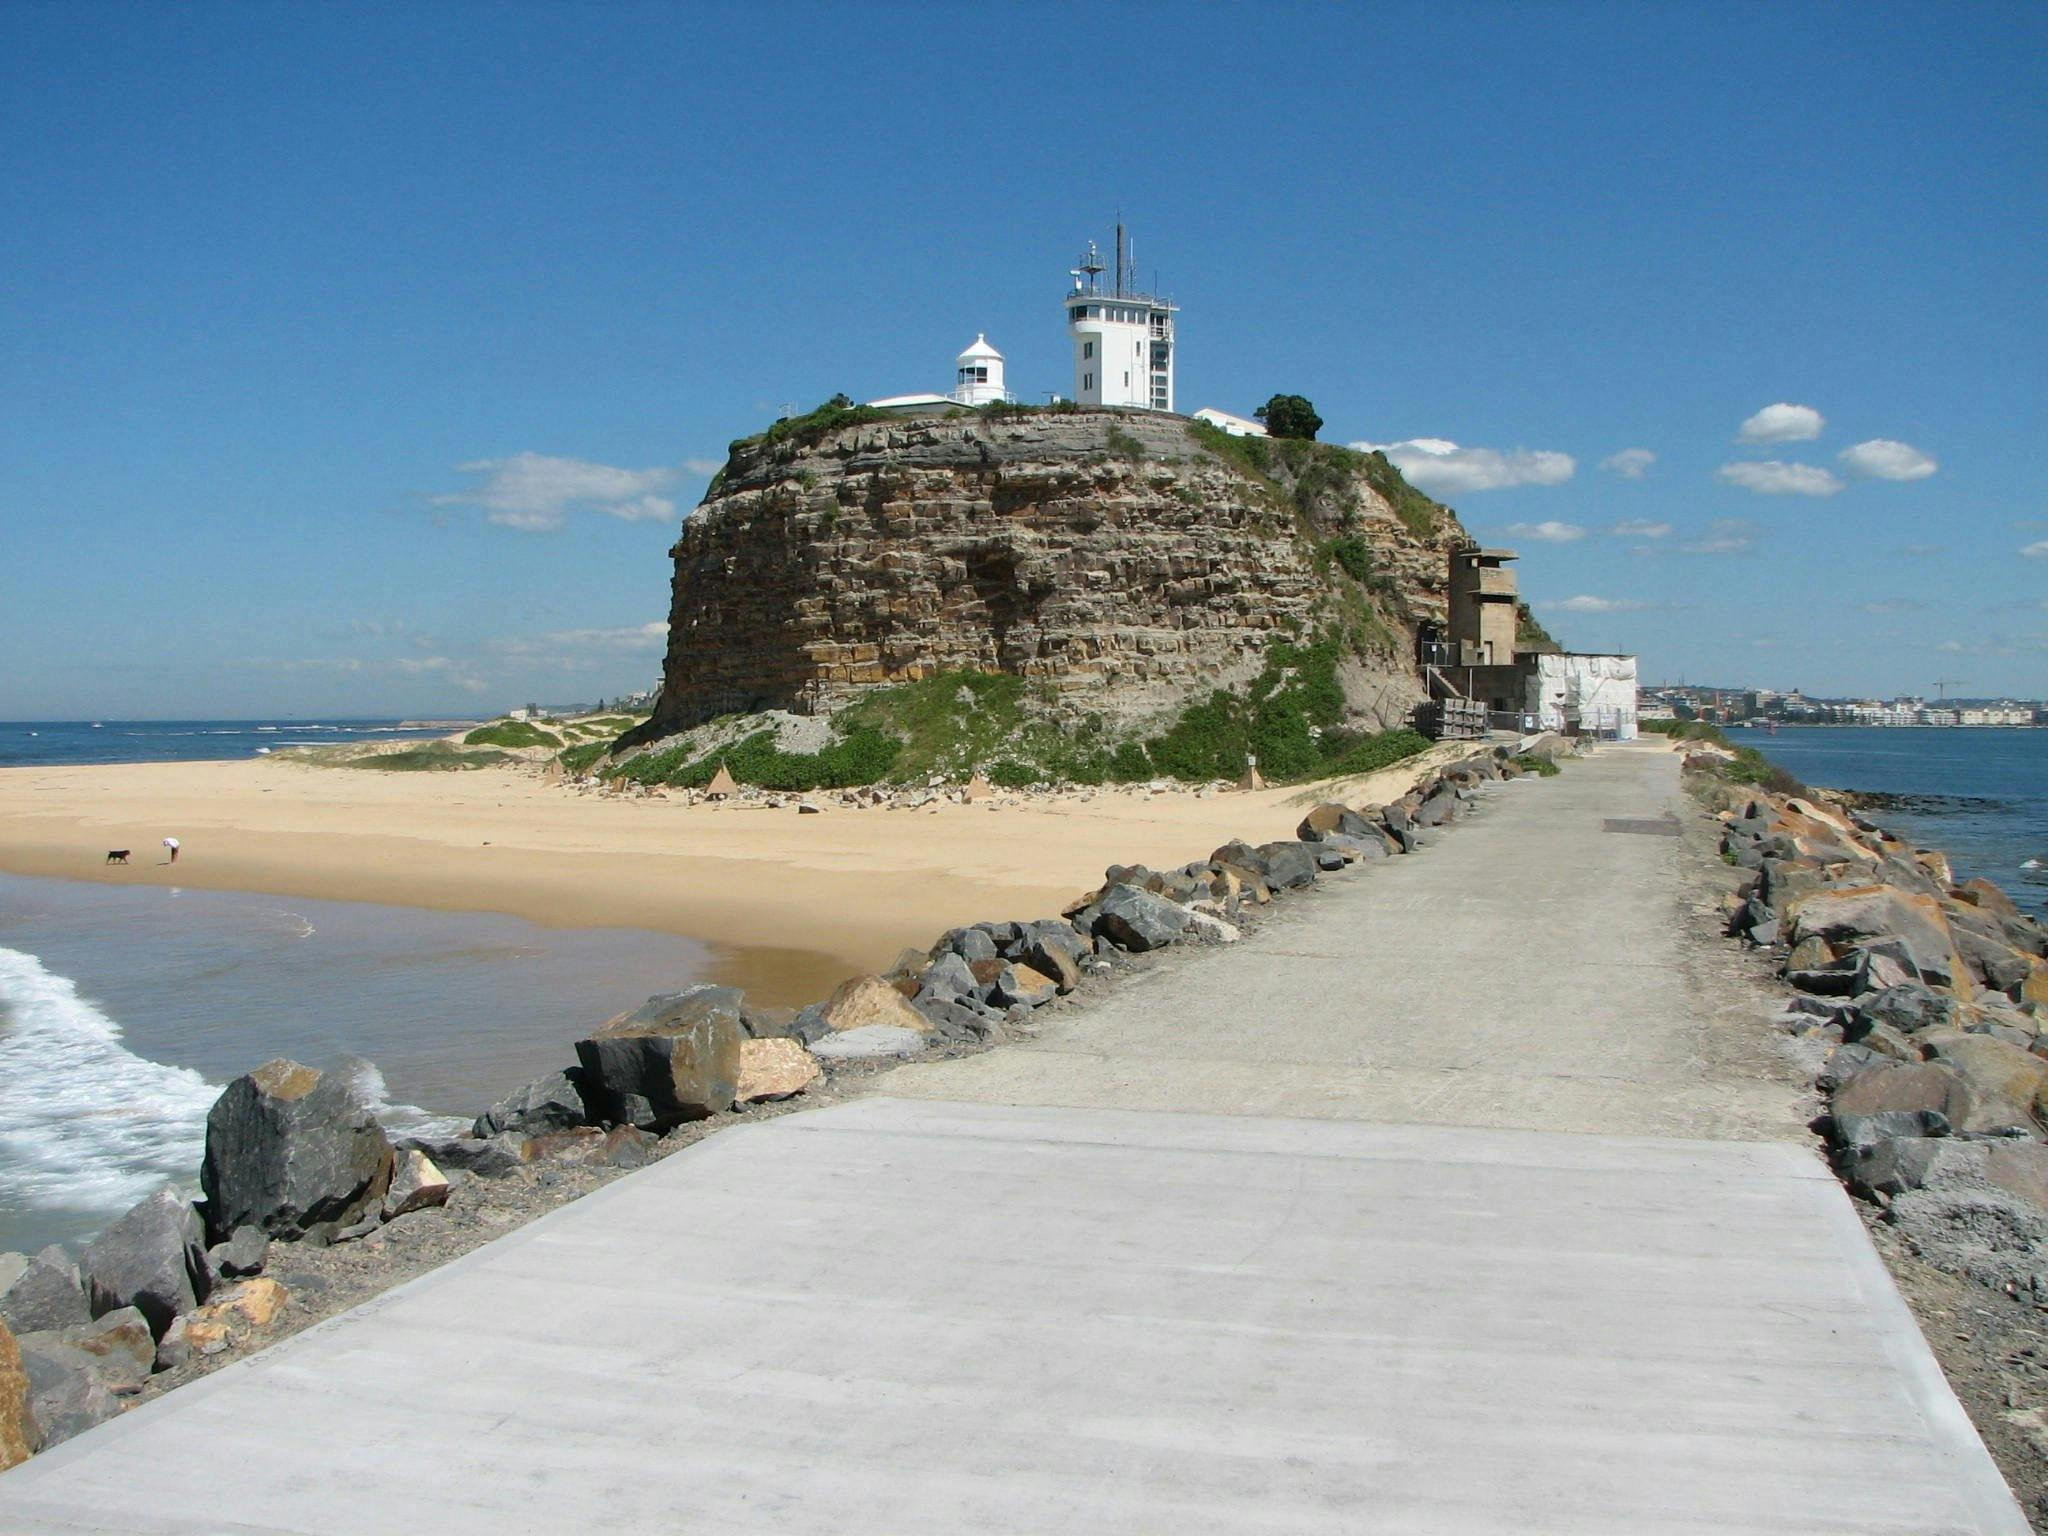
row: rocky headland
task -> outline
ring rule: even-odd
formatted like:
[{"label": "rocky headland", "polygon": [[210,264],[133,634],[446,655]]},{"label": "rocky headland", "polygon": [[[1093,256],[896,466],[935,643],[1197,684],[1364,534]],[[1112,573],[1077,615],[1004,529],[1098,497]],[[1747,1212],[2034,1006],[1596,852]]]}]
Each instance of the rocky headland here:
[{"label": "rocky headland", "polygon": [[1383,457],[1310,442],[1227,438],[1200,423],[1149,412],[1017,408],[905,420],[828,407],[738,444],[672,551],[675,565],[665,683],[651,720],[628,741],[655,741],[720,715],[775,709],[826,715],[871,688],[958,670],[1029,678],[1072,712],[1142,718],[1253,678],[1268,639],[1328,631],[1345,637],[1347,694],[1383,725],[1399,723],[1423,693],[1412,661],[1415,624],[1444,615],[1447,550],[1468,540],[1454,513],[1412,490]]}]

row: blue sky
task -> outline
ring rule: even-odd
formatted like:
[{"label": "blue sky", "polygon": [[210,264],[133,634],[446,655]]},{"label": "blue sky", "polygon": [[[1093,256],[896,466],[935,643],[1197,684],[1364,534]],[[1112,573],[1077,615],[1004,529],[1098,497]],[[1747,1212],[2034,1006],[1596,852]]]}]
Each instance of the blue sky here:
[{"label": "blue sky", "polygon": [[671,541],[725,447],[794,403],[945,387],[954,352],[985,329],[1026,397],[1071,387],[1058,301],[1076,248],[1126,214],[1142,265],[1182,302],[1179,403],[1247,410],[1278,389],[1311,396],[1333,440],[1387,444],[1483,538],[1520,548],[1524,590],[1568,645],[1639,650],[1648,676],[1854,691],[2048,692],[2048,216],[2048,95],[2039,88],[2048,12],[2033,6],[696,7],[12,5],[0,23],[0,718],[460,712],[642,687],[657,675]]}]

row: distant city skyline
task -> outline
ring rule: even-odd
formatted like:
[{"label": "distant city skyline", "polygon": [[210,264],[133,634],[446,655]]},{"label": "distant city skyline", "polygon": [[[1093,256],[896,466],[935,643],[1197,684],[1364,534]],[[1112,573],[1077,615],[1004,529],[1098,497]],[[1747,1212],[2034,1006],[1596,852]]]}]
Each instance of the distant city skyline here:
[{"label": "distant city skyline", "polygon": [[0,8],[0,240],[9,280],[0,289],[1,718],[454,715],[513,702],[644,689],[662,663],[672,540],[732,440],[842,390],[858,398],[951,387],[949,359],[984,332],[1023,399],[1073,387],[1062,301],[1076,249],[1127,218],[1143,276],[1178,302],[1176,405],[1248,412],[1276,391],[1313,399],[1330,441],[1379,445],[1486,543],[1519,549],[1524,595],[1567,647],[1637,652],[1646,678],[1784,669],[1818,692],[2041,693],[2048,668],[2048,500],[2039,447],[2048,409],[2048,251],[2038,237],[2048,103],[2036,80],[2048,19],[2040,6],[1687,8],[1270,5],[1222,27],[1211,13],[1136,5],[1087,24],[1145,57],[1109,121],[1064,13],[950,7],[691,9],[657,5],[325,9],[75,4]]}]

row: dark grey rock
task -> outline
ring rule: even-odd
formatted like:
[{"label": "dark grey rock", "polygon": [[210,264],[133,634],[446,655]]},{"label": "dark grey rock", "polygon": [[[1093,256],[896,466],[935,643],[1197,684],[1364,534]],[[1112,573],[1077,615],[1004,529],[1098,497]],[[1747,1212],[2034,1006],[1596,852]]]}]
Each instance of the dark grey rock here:
[{"label": "dark grey rock", "polygon": [[1417,825],[1425,828],[1441,826],[1451,820],[1460,813],[1453,791],[1446,788],[1440,788],[1430,793],[1414,811],[1413,818]]},{"label": "dark grey rock", "polygon": [[1837,1114],[1829,1118],[1830,1134],[1837,1146],[1850,1149],[1867,1146],[1892,1138],[1945,1137],[1951,1130],[1950,1122],[1942,1112],[1933,1110],[1887,1110],[1869,1114]]},{"label": "dark grey rock", "polygon": [[1954,1028],[1956,1007],[1953,997],[1920,983],[1907,983],[1884,989],[1872,997],[1858,999],[1857,1011],[1870,1024],[1887,1025],[1908,1036],[1927,1031]]},{"label": "dark grey rock", "polygon": [[1129,885],[1114,885],[1104,892],[1096,922],[1096,932],[1124,949],[1139,952],[1157,949],[1177,941],[1189,927],[1191,919],[1186,911],[1163,898]]},{"label": "dark grey rock", "polygon": [[705,983],[691,986],[678,992],[651,997],[639,1008],[607,1023],[604,1029],[627,1033],[648,1033],[682,1030],[708,1019],[722,1020],[744,1031],[744,992],[738,988]]},{"label": "dark grey rock", "polygon": [[1004,955],[1021,940],[1023,925],[1014,921],[980,923],[975,926],[988,934],[999,955]]},{"label": "dark grey rock", "polygon": [[702,1119],[731,1108],[738,1079],[744,1031],[737,1017],[713,1011],[676,1017],[617,1021],[575,1044],[589,1103],[601,1118],[660,1133],[684,1122]]},{"label": "dark grey rock", "polygon": [[993,1037],[1001,1017],[964,998],[952,999],[919,997],[912,1005],[935,1026],[935,1033],[945,1040],[972,1043],[980,1043]]},{"label": "dark grey rock", "polygon": [[984,929],[971,927],[952,930],[942,936],[931,952],[935,959],[942,953],[953,953],[971,965],[977,961],[997,959],[998,955],[994,940]]},{"label": "dark grey rock", "polygon": [[138,1309],[149,1323],[153,1336],[160,1337],[174,1317],[197,1306],[210,1291],[211,1273],[206,1258],[202,1225],[191,1205],[167,1188],[138,1203],[99,1235],[86,1249],[80,1266],[91,1311],[96,1318],[129,1306]]},{"label": "dark grey rock", "polygon": [[78,1269],[61,1247],[52,1244],[36,1255],[0,1298],[0,1320],[16,1335],[68,1327],[91,1320],[91,1313]]},{"label": "dark grey rock", "polygon": [[1351,861],[1346,856],[1344,851],[1333,842],[1317,844],[1314,856],[1316,867],[1322,872],[1334,872],[1344,870]]},{"label": "dark grey rock", "polygon": [[533,1082],[494,1104],[474,1122],[474,1135],[485,1137],[505,1132],[540,1134],[576,1128],[589,1122],[588,1111],[581,1092],[570,1072],[558,1072]]},{"label": "dark grey rock", "polygon": [[115,1393],[129,1394],[139,1390],[155,1369],[157,1343],[148,1321],[139,1309],[128,1307],[115,1310],[97,1319],[65,1328],[17,1336],[23,1355],[40,1354],[52,1365],[94,1373]]},{"label": "dark grey rock", "polygon": [[790,1037],[808,1046],[832,1033],[831,1025],[825,1016],[825,1006],[822,1002],[813,1004],[798,1012],[789,1029]]},{"label": "dark grey rock", "polygon": [[1284,840],[1261,845],[1257,851],[1264,864],[1264,875],[1272,885],[1290,888],[1304,887],[1313,883],[1317,874],[1313,844]]},{"label": "dark grey rock", "polygon": [[23,1365],[29,1380],[30,1411],[40,1434],[38,1449],[46,1451],[121,1413],[121,1401],[96,1373],[71,1363],[23,1351]]},{"label": "dark grey rock", "polygon": [[462,1137],[439,1139],[409,1137],[402,1139],[401,1146],[421,1151],[447,1174],[462,1173],[484,1178],[503,1178],[523,1165],[523,1138],[509,1134],[484,1138]]},{"label": "dark grey rock", "polygon": [[1843,1044],[1831,1052],[1815,1083],[1823,1092],[1830,1093],[1862,1071],[1882,1064],[1892,1058],[1858,1044]]},{"label": "dark grey rock", "polygon": [[347,1063],[321,1073],[289,1060],[275,1060],[229,1084],[209,1113],[201,1178],[208,1222],[215,1240],[226,1240],[238,1226],[255,1225],[277,1237],[296,1237],[315,1225],[345,1225],[381,1201],[393,1163],[391,1143],[356,1087]]},{"label": "dark grey rock", "polygon": [[1910,1136],[1871,1141],[1850,1147],[1839,1161],[1842,1175],[1854,1192],[1866,1198],[1892,1197],[1925,1184],[1942,1151],[1952,1143],[1944,1139]]},{"label": "dark grey rock", "polygon": [[246,1224],[237,1228],[227,1241],[208,1249],[209,1262],[217,1275],[234,1278],[253,1275],[262,1271],[272,1239],[259,1227]]},{"label": "dark grey rock", "polygon": [[956,952],[949,950],[940,954],[922,976],[916,1001],[927,999],[949,1001],[975,994],[980,986],[968,962]]}]

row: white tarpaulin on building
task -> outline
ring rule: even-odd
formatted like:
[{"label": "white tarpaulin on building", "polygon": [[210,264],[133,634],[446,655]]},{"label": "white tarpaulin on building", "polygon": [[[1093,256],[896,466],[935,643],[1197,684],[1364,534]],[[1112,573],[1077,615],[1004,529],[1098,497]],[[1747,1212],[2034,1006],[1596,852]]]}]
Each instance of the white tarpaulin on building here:
[{"label": "white tarpaulin on building", "polygon": [[1633,655],[1537,654],[1529,683],[1528,706],[1544,729],[1561,730],[1575,724],[1581,733],[1626,741],[1637,737],[1637,660]]}]

